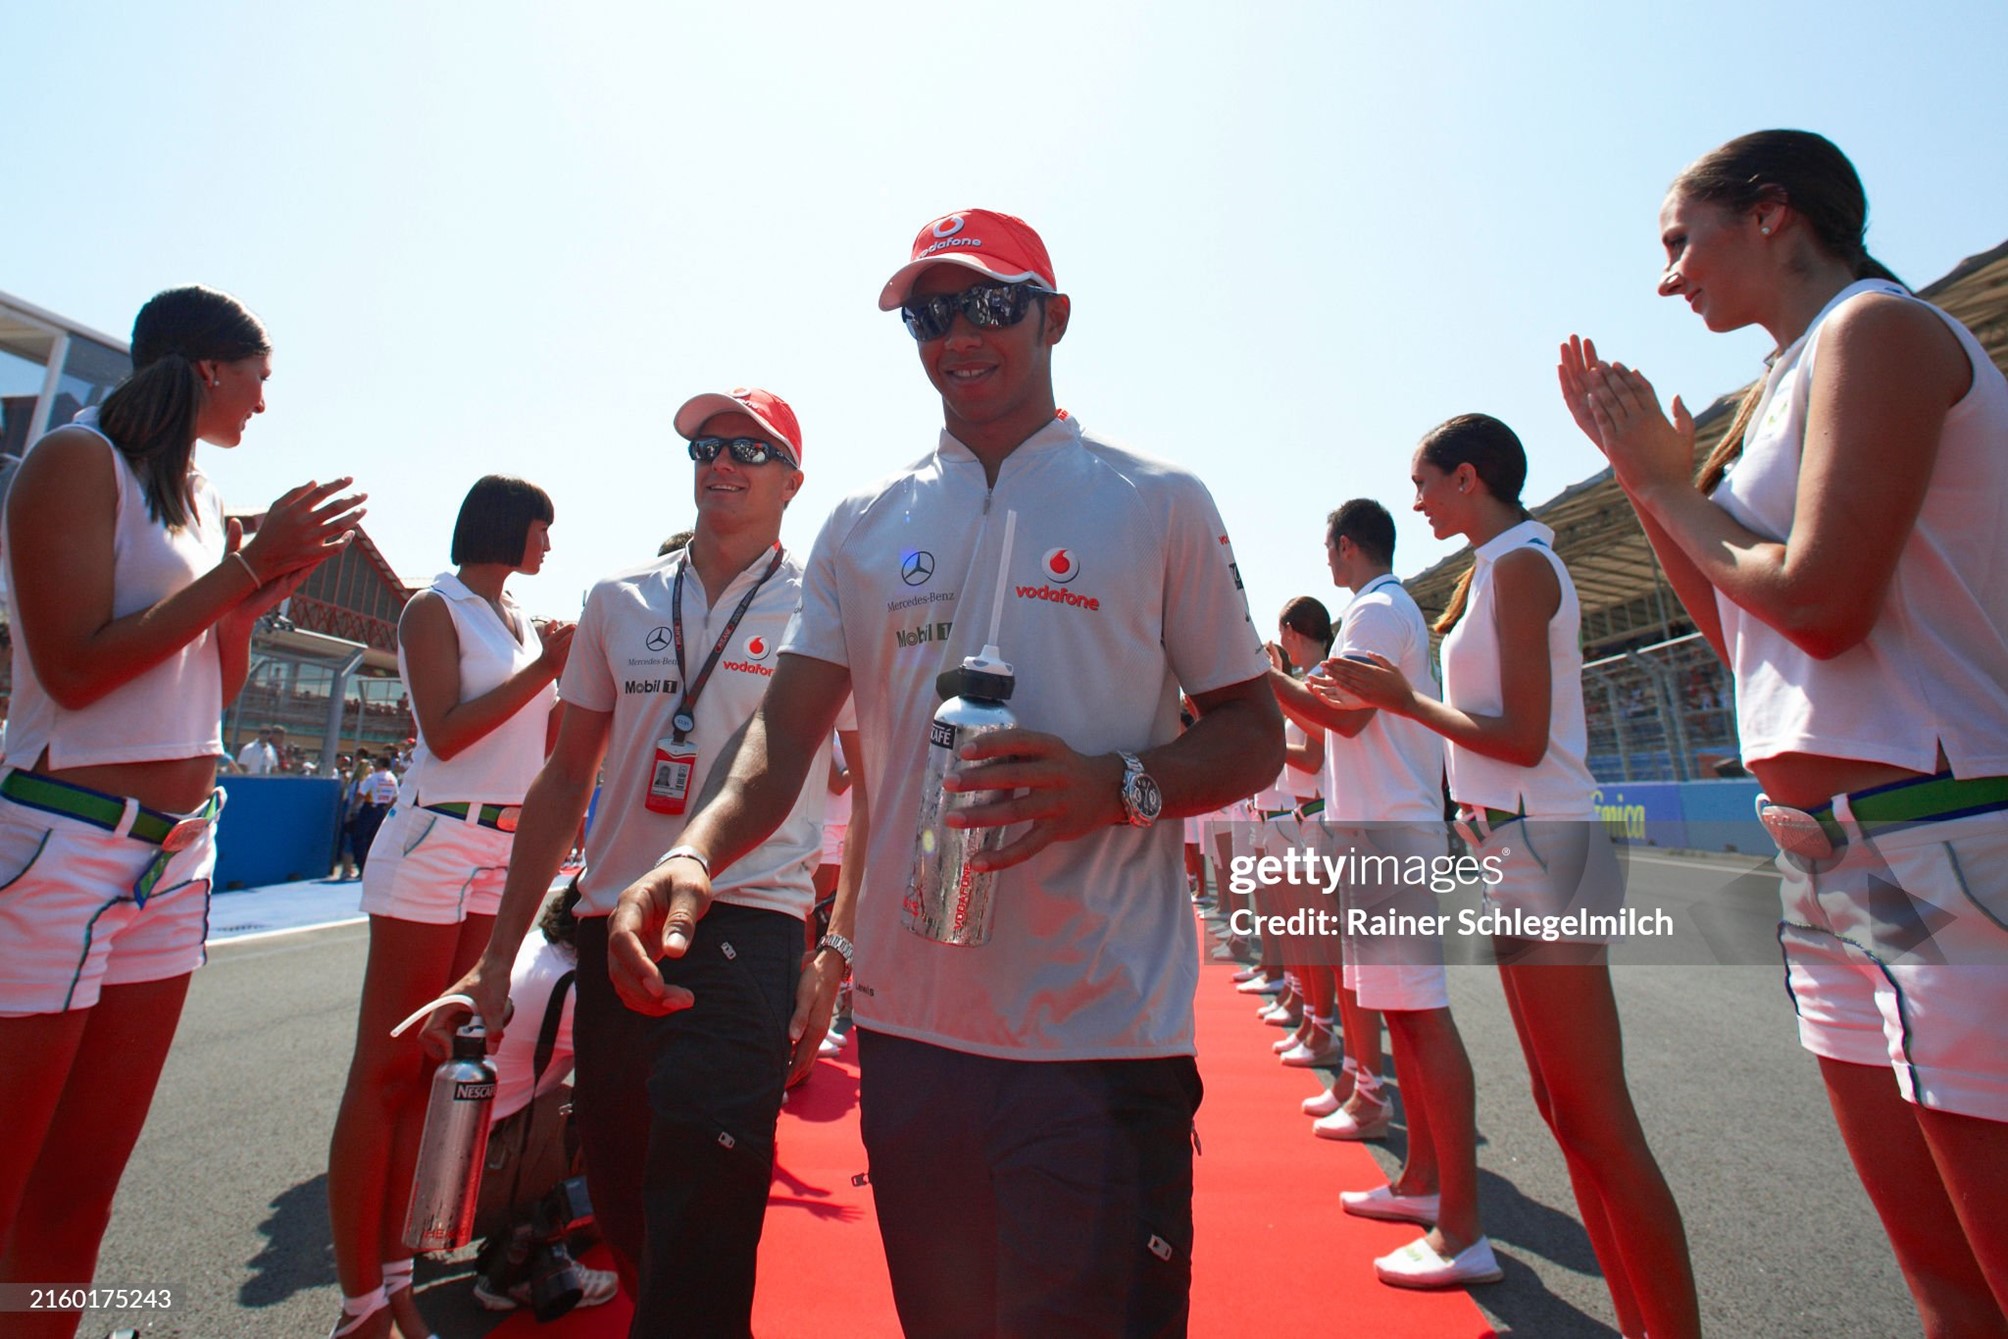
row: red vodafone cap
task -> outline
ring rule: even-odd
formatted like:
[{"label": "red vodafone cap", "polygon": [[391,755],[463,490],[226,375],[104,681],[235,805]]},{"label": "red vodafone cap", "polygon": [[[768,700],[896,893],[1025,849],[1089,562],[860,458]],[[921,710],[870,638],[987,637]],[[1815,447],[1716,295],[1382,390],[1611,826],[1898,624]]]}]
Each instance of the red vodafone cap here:
[{"label": "red vodafone cap", "polygon": [[737,387],[727,394],[709,393],[694,396],[681,406],[674,417],[674,429],[687,440],[696,437],[705,421],[716,414],[737,412],[749,416],[786,448],[798,466],[802,459],[801,433],[796,415],[790,406],[776,394],[756,387]]},{"label": "red vodafone cap", "polygon": [[913,243],[911,262],[896,272],[886,284],[878,301],[881,311],[897,310],[905,301],[920,270],[937,263],[957,264],[1005,282],[1031,282],[1057,292],[1053,267],[1040,236],[1020,218],[987,210],[969,209],[946,214],[924,226]]}]

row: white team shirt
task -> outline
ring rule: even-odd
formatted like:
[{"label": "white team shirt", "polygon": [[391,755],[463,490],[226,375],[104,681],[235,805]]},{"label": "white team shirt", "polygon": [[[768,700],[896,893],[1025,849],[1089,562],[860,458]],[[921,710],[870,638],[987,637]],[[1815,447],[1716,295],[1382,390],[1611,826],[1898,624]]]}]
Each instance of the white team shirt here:
[{"label": "white team shirt", "polygon": [[1217,511],[1203,484],[1185,471],[1086,435],[1064,414],[1019,445],[987,487],[982,462],[944,431],[937,450],[905,472],[842,501],[829,518],[810,557],[800,618],[784,649],[849,667],[874,815],[858,913],[855,1012],[862,1025],[896,1035],[997,1058],[1055,1060],[1151,1057],[1192,1053],[1198,944],[1184,879],[1179,824],[1119,827],[1055,845],[997,876],[992,940],[978,948],[938,945],[902,928],[899,910],[911,871],[936,673],[981,650],[989,623],[1008,511],[1018,513],[998,646],[1017,674],[1011,709],[1025,728],[1056,734],[1087,755],[1155,747],[1179,734],[1179,687],[1196,695],[1259,677],[1267,670]]},{"label": "white team shirt", "polygon": [[[1386,711],[1376,711],[1366,727],[1352,739],[1327,731],[1323,816],[1326,823],[1438,821],[1442,818],[1443,739],[1421,723]],[[1440,694],[1430,658],[1430,634],[1418,606],[1396,577],[1386,573],[1367,583],[1352,599],[1343,613],[1333,654],[1376,653],[1398,667],[1418,693],[1436,699]]]},{"label": "white team shirt", "polygon": [[[613,715],[600,798],[587,840],[578,916],[610,915],[622,890],[674,846],[727,742],[756,709],[771,678],[782,635],[799,602],[801,567],[790,554],[764,583],[731,636],[693,711],[696,760],[684,814],[658,814],[644,805],[658,740],[670,735],[682,687],[673,640],[672,598],[675,575],[687,565],[687,549],[649,565],[603,579],[589,594],[559,687],[563,702]],[[823,785],[806,785],[786,819],[760,848],[712,877],[716,900],[805,917],[813,904],[813,873],[819,862]],[[686,672],[696,677],[745,593],[767,572],[773,553],[766,550],[713,599],[690,567],[683,582],[682,619]],[[811,776],[826,775],[827,745],[811,765]]]}]

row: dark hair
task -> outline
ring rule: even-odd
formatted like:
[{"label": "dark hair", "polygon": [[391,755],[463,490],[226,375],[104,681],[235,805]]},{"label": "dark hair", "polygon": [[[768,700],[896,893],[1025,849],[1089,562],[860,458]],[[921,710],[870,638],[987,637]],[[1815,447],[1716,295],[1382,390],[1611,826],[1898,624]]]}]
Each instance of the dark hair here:
[{"label": "dark hair", "polygon": [[[1418,450],[1419,459],[1447,475],[1461,465],[1470,464],[1481,483],[1494,498],[1527,514],[1519,501],[1527,470],[1527,459],[1521,441],[1508,425],[1489,415],[1473,413],[1456,416],[1428,432]],[[1441,635],[1453,628],[1464,612],[1476,564],[1458,582],[1445,610],[1432,627]]]},{"label": "dark hair", "polygon": [[[1858,174],[1846,156],[1824,136],[1801,130],[1766,130],[1735,138],[1690,165],[1675,180],[1668,193],[1685,199],[1708,202],[1740,215],[1766,203],[1784,203],[1805,221],[1817,248],[1849,267],[1856,279],[1880,278],[1901,284],[1901,280],[1867,252],[1864,239],[1868,205]],[[1703,465],[1697,482],[1704,492],[1713,492],[1730,464],[1740,456],[1745,432],[1765,386],[1761,378],[1746,394],[1731,425]]]},{"label": "dark hair", "polygon": [[127,458],[142,484],[151,518],[172,530],[187,525],[193,508],[190,468],[196,437],[196,421],[206,391],[193,364],[203,360],[234,362],[271,352],[269,341],[259,320],[230,295],[208,288],[193,286],[159,292],[142,307],[135,320],[131,339],[133,371],[108,395],[99,410],[98,427]]},{"label": "dark hair", "polygon": [[576,952],[577,921],[575,909],[581,899],[581,893],[576,878],[568,882],[560,894],[548,900],[538,921],[538,927],[549,942]]},{"label": "dark hair", "polygon": [[1377,563],[1392,564],[1397,536],[1392,517],[1382,505],[1372,499],[1352,499],[1328,515],[1328,541],[1334,544],[1341,537],[1349,539]]},{"label": "dark hair", "polygon": [[500,563],[516,566],[523,560],[531,522],[540,520],[549,525],[554,519],[554,508],[548,495],[539,487],[516,476],[487,475],[476,482],[466,496],[458,514],[451,543],[450,559],[453,564]]},{"label": "dark hair", "polygon": [[1329,611],[1318,599],[1308,596],[1298,596],[1286,603],[1279,618],[1279,624],[1318,644],[1328,652],[1333,640],[1333,629]]},{"label": "dark hair", "polygon": [[675,533],[664,540],[658,549],[657,557],[665,557],[688,546],[694,538],[694,530],[687,529]]}]

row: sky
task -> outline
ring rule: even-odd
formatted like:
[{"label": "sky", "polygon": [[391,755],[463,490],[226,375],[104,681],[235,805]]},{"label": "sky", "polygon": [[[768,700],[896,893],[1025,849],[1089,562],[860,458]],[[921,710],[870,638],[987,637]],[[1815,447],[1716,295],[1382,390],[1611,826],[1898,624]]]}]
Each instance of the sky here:
[{"label": "sky", "polygon": [[1323,565],[1324,516],[1347,497],[1379,497],[1398,517],[1397,572],[1410,575],[1449,553],[1410,511],[1409,452],[1431,425],[1471,409],[1503,417],[1528,445],[1532,504],[1601,468],[1555,390],[1555,345],[1577,331],[1698,407],[1754,377],[1769,346],[1760,329],[1713,337],[1683,305],[1657,298],[1657,211],[1667,183],[1688,162],[1736,134],[1780,125],[1819,130],[1850,153],[1870,194],[1869,250],[1918,286],[2007,238],[2008,7],[1997,0],[1896,9],[1849,0],[1644,6],[1033,0],[1007,5],[565,3],[129,4],[0,0],[10,187],[0,214],[0,290],[121,338],[152,292],[190,281],[231,290],[262,316],[276,345],[267,409],[234,452],[205,447],[202,462],[234,509],[254,510],[296,483],[351,473],[371,495],[365,527],[401,575],[443,571],[458,499],[481,473],[518,472],[551,492],[558,516],[544,573],[511,586],[532,611],[569,617],[597,576],[642,562],[691,518],[691,468],[669,419],[688,395],[750,383],[777,390],[800,414],[807,480],[782,533],[805,552],[832,502],[930,451],[942,418],[906,333],[875,297],[927,220],[972,205],[1020,214],[1043,233],[1074,317],[1054,364],[1059,399],[1089,430],[1193,469],[1220,503],[1260,628],[1298,593],[1342,603]]}]

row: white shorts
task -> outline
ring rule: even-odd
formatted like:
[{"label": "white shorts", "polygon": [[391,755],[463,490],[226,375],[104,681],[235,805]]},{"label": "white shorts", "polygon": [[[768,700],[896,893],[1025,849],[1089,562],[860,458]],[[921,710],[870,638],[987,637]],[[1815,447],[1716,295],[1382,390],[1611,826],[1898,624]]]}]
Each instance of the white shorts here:
[{"label": "white shorts", "polygon": [[1201,826],[1202,820],[1200,816],[1189,816],[1182,820],[1183,840],[1186,845],[1197,845],[1201,840]]},{"label": "white shorts", "polygon": [[364,872],[361,907],[366,913],[426,924],[458,924],[470,915],[493,916],[499,908],[514,836],[459,817],[398,805],[386,816],[372,846]]},{"label": "white shorts", "polygon": [[1916,825],[1865,839],[1836,805],[1851,840],[1834,858],[1818,862],[1780,855],[1782,910],[1780,940],[1803,1047],[1817,1055],[1849,1063],[1893,1067],[1904,1098],[1921,1106],[2008,1122],[2008,811]]},{"label": "white shorts", "polygon": [[0,960],[0,1018],[52,1013],[92,1007],[104,986],[172,979],[190,973],[204,962],[210,888],[215,859],[213,826],[182,850],[172,854],[143,907],[135,899],[133,887],[161,853],[160,846],[110,832],[80,820],[0,799]]},{"label": "white shorts", "polygon": [[[1378,1011],[1416,1011],[1449,1008],[1441,933],[1406,933],[1425,918],[1441,914],[1440,901],[1429,885],[1390,878],[1350,882],[1340,885],[1342,913],[1349,920],[1355,907],[1370,919],[1396,927],[1385,933],[1342,933],[1342,985],[1355,992],[1360,1007]],[[1325,830],[1324,853],[1332,858],[1390,856],[1410,870],[1415,860],[1428,861],[1448,855],[1447,836],[1439,823],[1419,823],[1410,825],[1376,824],[1357,826],[1335,825]]]},{"label": "white shorts", "polygon": [[1519,817],[1496,828],[1470,853],[1501,876],[1499,883],[1486,882],[1481,911],[1503,916],[1521,932],[1504,931],[1505,937],[1577,943],[1608,943],[1619,937],[1612,929],[1599,927],[1588,918],[1602,918],[1607,927],[1620,916],[1625,902],[1623,870],[1605,826],[1593,818],[1569,819]]}]

